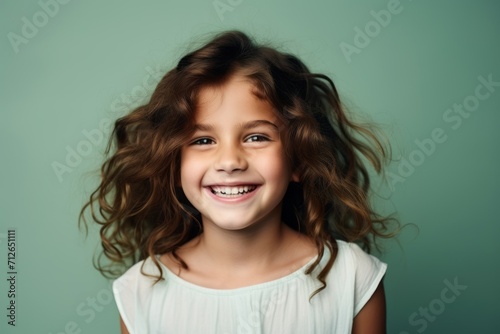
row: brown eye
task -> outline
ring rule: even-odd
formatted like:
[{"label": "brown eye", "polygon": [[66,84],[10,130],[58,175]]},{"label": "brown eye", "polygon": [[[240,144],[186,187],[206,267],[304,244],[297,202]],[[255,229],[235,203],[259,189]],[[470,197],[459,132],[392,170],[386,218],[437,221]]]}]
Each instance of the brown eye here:
[{"label": "brown eye", "polygon": [[252,135],[248,137],[247,137],[245,141],[248,142],[257,142],[267,141],[271,140],[267,137],[262,135]]},{"label": "brown eye", "polygon": [[208,138],[199,138],[192,142],[191,145],[210,145],[214,143],[214,141],[212,139]]}]

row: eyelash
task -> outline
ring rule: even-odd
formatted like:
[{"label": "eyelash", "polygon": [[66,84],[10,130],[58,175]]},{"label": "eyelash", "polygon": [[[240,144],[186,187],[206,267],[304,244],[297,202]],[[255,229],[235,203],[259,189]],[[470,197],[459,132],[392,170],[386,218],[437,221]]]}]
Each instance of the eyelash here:
[{"label": "eyelash", "polygon": [[253,138],[258,140],[251,140],[251,142],[256,142],[269,141],[271,140],[267,137],[263,135],[250,135],[252,136],[248,136],[245,141],[249,141],[248,140]]},{"label": "eyelash", "polygon": [[[272,141],[267,137],[263,135],[259,135],[255,134],[257,135],[253,135],[246,137],[245,142],[259,142]],[[190,144],[192,145],[198,145],[200,146],[213,144],[215,142],[212,138],[202,137],[204,138],[199,138],[195,140]]]},{"label": "eyelash", "polygon": [[[213,143],[215,141],[209,138],[203,137],[205,138],[199,138],[192,142],[191,145],[208,145]],[[208,143],[209,142],[211,143]]]}]

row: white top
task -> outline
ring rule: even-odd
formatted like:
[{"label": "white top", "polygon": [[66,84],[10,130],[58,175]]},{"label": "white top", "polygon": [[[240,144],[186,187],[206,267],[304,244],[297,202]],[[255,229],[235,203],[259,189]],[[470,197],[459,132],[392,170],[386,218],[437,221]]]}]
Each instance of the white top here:
[{"label": "white top", "polygon": [[[327,287],[309,300],[310,295],[321,285],[316,276],[326,263],[331,254],[327,248],[319,265],[311,275],[306,275],[305,271],[315,258],[298,270],[284,277],[271,281],[241,288],[221,290],[202,287],[184,280],[170,271],[166,266],[162,265],[164,279],[153,286],[154,279],[140,274],[142,261],[136,264],[120,277],[113,282],[113,290],[118,309],[130,334],[156,334],[171,333],[194,334],[287,333],[307,334],[334,333],[351,333],[353,319],[371,297],[385,273],[387,265],[373,256],[367,254],[358,245],[338,240],[338,255],[330,272],[327,277]],[[145,261],[144,272],[155,274],[159,271],[150,258]]]}]

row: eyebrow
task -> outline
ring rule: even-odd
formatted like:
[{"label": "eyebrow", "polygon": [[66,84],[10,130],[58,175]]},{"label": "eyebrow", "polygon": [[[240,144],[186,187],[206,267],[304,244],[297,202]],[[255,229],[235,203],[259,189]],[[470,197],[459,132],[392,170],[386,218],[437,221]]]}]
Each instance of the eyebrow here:
[{"label": "eyebrow", "polygon": [[277,125],[270,121],[266,120],[256,120],[254,121],[248,122],[243,124],[242,127],[243,129],[247,130],[260,126],[270,126],[276,130],[278,133],[279,131],[279,129]]},{"label": "eyebrow", "polygon": [[[279,132],[279,129],[277,125],[270,121],[266,120],[255,120],[253,121],[247,122],[242,124],[241,127],[244,130],[248,130],[261,126],[268,126],[272,127],[275,131]],[[201,131],[210,131],[214,129],[214,126],[210,124],[195,124],[195,129]]]}]

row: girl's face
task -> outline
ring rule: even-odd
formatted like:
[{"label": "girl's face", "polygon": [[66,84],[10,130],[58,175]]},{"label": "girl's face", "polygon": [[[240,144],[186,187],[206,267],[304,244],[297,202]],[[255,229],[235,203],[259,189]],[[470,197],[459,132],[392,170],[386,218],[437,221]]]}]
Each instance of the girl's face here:
[{"label": "girl's face", "polygon": [[181,186],[190,203],[201,213],[204,229],[209,224],[220,229],[231,230],[239,230],[258,224],[279,223],[281,216],[281,202],[291,179],[297,181],[297,177],[293,175],[284,153],[284,149],[280,134],[280,125],[271,105],[267,101],[260,99],[253,94],[253,84],[241,76],[234,76],[220,88],[203,88],[200,92],[198,105],[195,116],[195,131],[190,140],[182,149],[181,158]]}]

